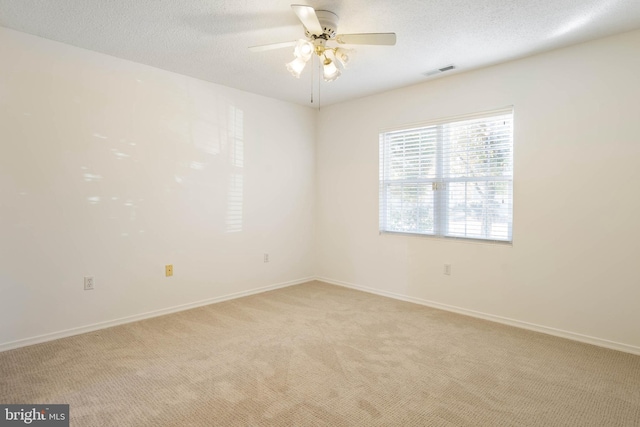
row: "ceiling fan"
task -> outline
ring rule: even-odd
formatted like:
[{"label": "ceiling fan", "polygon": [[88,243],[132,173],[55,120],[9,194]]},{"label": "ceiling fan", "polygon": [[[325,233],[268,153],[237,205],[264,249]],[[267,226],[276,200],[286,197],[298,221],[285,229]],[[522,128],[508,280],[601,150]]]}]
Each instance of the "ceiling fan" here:
[{"label": "ceiling fan", "polygon": [[396,45],[396,33],[370,33],[348,34],[337,34],[338,17],[335,13],[324,10],[316,10],[311,6],[291,4],[294,12],[304,26],[306,39],[301,39],[294,41],[254,46],[249,48],[252,52],[257,52],[294,46],[294,60],[286,64],[287,69],[298,79],[306,64],[314,54],[321,60],[324,81],[333,81],[341,75],[341,71],[336,64],[336,60],[344,69],[350,60],[353,50],[340,47],[333,47],[327,46],[327,42],[335,42],[339,44],[386,45]]}]

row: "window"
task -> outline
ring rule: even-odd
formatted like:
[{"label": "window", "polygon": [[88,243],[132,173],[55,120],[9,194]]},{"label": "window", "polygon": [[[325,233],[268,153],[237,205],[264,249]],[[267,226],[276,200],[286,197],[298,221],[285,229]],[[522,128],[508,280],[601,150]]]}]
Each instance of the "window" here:
[{"label": "window", "polygon": [[512,135],[513,109],[508,109],[435,121],[413,128],[380,133],[380,231],[506,242],[512,242],[513,194],[513,139]]}]

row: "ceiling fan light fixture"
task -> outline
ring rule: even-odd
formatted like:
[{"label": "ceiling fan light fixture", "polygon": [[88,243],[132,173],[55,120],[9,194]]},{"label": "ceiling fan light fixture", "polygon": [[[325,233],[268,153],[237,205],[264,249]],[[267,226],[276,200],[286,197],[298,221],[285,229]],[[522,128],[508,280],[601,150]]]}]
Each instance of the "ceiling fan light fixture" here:
[{"label": "ceiling fan light fixture", "polygon": [[295,77],[299,79],[302,72],[306,65],[307,61],[301,58],[295,58],[294,60],[286,64],[286,65],[287,70]]},{"label": "ceiling fan light fixture", "polygon": [[314,51],[314,45],[308,41],[303,39],[299,39],[294,49],[294,55],[296,58],[304,60],[305,62],[309,60]]},{"label": "ceiling fan light fixture", "polygon": [[[287,69],[294,77],[299,78],[308,61],[317,56],[319,61],[318,65],[322,67],[322,76],[325,81],[330,82],[337,79],[352,60],[355,50],[339,47],[334,47],[328,43],[368,45],[386,45],[391,46],[396,44],[396,33],[371,33],[337,34],[338,17],[335,13],[325,10],[315,10],[312,6],[292,4],[291,8],[304,28],[306,39],[299,39],[293,41],[254,46],[250,47],[250,50],[256,52],[293,46],[294,59],[285,65]],[[315,59],[311,62],[315,70]]]},{"label": "ceiling fan light fixture", "polygon": [[341,74],[341,72],[332,60],[327,57],[323,63],[323,79],[328,82],[336,80]]},{"label": "ceiling fan light fixture", "polygon": [[337,48],[336,48],[334,52],[335,57],[340,63],[344,68],[347,68],[355,51],[353,49]]}]

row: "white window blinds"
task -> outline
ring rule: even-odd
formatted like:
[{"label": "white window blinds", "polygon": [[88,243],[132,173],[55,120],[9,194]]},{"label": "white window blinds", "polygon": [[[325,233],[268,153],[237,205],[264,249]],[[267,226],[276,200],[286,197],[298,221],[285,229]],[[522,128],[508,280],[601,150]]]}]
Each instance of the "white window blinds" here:
[{"label": "white window blinds", "polygon": [[421,234],[446,237],[490,240],[512,242],[513,170],[513,109],[485,113],[430,122],[415,128],[380,133],[380,231],[385,232]]}]

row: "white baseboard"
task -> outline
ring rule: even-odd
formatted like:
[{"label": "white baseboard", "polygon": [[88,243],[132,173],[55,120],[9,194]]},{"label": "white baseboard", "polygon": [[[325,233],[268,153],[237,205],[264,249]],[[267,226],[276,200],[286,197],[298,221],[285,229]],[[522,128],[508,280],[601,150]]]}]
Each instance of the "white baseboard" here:
[{"label": "white baseboard", "polygon": [[637,355],[640,355],[640,347],[615,342],[599,338],[530,323],[431,301],[367,287],[323,277],[309,277],[239,292],[186,304],[171,307],[112,320],[42,335],[0,344],[0,352],[94,331],[186,310],[225,301],[296,285],[315,280],[327,283],[408,302],[495,322],[572,340]]},{"label": "white baseboard", "polygon": [[166,308],[107,321],[65,330],[0,344],[0,352],[54,340],[107,328],[173,313],[212,304],[278,289],[296,285],[315,280],[313,277],[309,277],[253,289],[234,293],[222,296]]},{"label": "white baseboard", "polygon": [[408,302],[469,316],[533,331],[607,348],[637,355],[640,355],[640,347],[625,344],[563,330],[503,317],[431,301],[367,287],[323,277],[316,277],[315,280],[321,281],[326,283],[349,288]]}]

